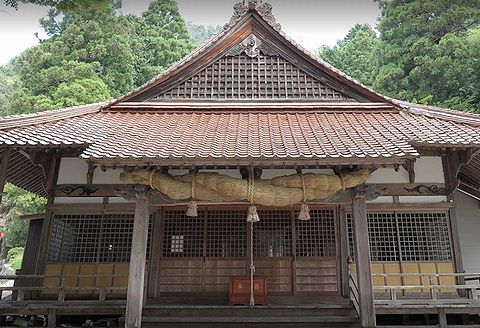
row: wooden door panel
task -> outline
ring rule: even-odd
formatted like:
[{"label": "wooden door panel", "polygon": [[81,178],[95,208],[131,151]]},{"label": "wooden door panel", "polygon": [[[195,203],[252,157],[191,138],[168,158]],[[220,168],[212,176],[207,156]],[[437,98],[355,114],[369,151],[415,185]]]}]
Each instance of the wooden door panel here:
[{"label": "wooden door panel", "polygon": [[319,259],[307,258],[299,258],[296,262],[296,279],[295,277],[296,289],[299,292],[316,292],[320,293],[325,292],[339,292],[339,283],[337,265],[337,260],[334,258]]},{"label": "wooden door panel", "polygon": [[[173,295],[189,297],[191,294],[207,296],[227,296],[231,277],[246,276],[250,273],[248,255],[250,242],[245,215],[246,208],[224,210],[217,208],[211,211],[207,209],[201,210],[202,216],[193,220],[189,218],[182,223],[181,211],[175,210],[176,218],[171,214],[165,216],[169,221],[162,220],[162,224],[168,221],[169,229],[163,228],[164,234],[158,273],[158,295]],[[273,296],[329,295],[339,292],[338,259],[336,252],[337,231],[336,226],[336,211],[332,208],[323,208],[311,211],[312,220],[299,222],[296,218],[296,213],[284,210],[260,210],[261,222],[254,225],[254,254],[255,276],[266,278],[269,294]],[[204,255],[195,257],[182,257],[190,254]],[[168,231],[172,231],[172,236],[168,236]],[[191,241],[193,246],[186,244]],[[195,235],[191,234],[195,229]]]}]

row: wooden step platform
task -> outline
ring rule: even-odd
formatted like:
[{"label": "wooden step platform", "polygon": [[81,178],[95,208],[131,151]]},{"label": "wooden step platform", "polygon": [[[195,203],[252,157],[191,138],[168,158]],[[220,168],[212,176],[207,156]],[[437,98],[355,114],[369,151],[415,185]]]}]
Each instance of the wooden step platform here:
[{"label": "wooden step platform", "polygon": [[154,327],[162,324],[168,327],[205,328],[227,327],[231,328],[256,327],[297,327],[360,327],[358,317],[352,306],[346,302],[339,304],[313,304],[293,306],[289,305],[277,305],[259,306],[252,308],[245,306],[194,306],[147,304],[143,310],[142,327]]}]

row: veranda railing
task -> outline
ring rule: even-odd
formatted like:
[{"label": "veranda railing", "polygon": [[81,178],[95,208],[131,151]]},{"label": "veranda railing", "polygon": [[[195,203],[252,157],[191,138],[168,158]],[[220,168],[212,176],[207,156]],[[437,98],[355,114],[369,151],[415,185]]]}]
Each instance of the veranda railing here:
[{"label": "veranda railing", "polygon": [[[124,286],[103,286],[98,282],[105,279],[127,279],[128,275],[117,275],[112,275],[23,275],[16,275],[0,276],[0,281],[14,281],[13,286],[0,286],[0,302],[21,301],[25,301],[27,293],[35,292],[52,297],[52,294],[58,302],[63,303],[68,295],[81,296],[93,296],[99,301],[105,301],[108,294],[115,293],[126,293],[128,287]],[[70,279],[89,279],[93,282],[91,286],[72,286],[66,282]],[[2,300],[2,294],[7,291],[12,291],[12,298],[6,300]],[[52,284],[52,281],[58,281],[57,285]],[[49,284],[44,283],[48,278]]]},{"label": "veranda railing", "polygon": [[[393,273],[387,274],[384,273],[380,274],[372,274],[372,277],[383,277],[386,282],[390,278],[400,278],[403,282],[408,278],[418,278],[419,284],[387,285],[377,285],[373,287],[376,296],[387,293],[390,301],[395,301],[399,299],[399,295],[403,299],[408,299],[423,298],[427,297],[432,300],[437,300],[441,298],[452,298],[452,293],[460,297],[472,300],[479,300],[480,283],[480,273]],[[470,282],[466,284],[452,283],[442,283],[442,278],[455,278],[457,279]]]}]

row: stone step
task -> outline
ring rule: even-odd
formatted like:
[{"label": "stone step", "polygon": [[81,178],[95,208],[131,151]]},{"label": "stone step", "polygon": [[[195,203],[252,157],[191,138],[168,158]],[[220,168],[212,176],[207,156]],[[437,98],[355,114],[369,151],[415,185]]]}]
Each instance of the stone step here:
[{"label": "stone step", "polygon": [[228,324],[228,328],[236,328],[253,327],[251,326],[270,328],[282,326],[286,328],[295,327],[303,327],[307,328],[314,327],[351,327],[360,328],[358,318],[354,317],[338,317],[334,316],[326,317],[307,317],[303,316],[287,317],[246,317],[242,316],[228,317],[207,316],[195,317],[181,317],[171,316],[169,317],[144,317],[142,320],[142,327],[152,327],[164,324],[172,328],[182,327],[187,328],[210,328],[224,327]]},{"label": "stone step", "polygon": [[356,317],[356,312],[351,306],[330,306],[328,307],[256,307],[252,309],[247,307],[169,307],[147,308],[143,310],[144,317],[152,316],[155,317],[171,316],[182,317],[201,317],[206,315],[214,317],[265,317],[296,317],[300,316],[311,317]]}]

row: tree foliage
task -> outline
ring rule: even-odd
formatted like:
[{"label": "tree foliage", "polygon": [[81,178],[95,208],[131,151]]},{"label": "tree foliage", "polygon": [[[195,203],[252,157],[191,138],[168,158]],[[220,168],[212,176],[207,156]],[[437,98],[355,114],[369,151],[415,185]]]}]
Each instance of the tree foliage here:
[{"label": "tree foliage", "polygon": [[332,47],[324,46],[320,48],[320,56],[332,65],[349,75],[357,79],[364,84],[369,86],[373,86],[375,79],[377,60],[377,55],[379,44],[379,39],[372,27],[366,24],[358,24],[351,29],[345,38]]},{"label": "tree foliage", "polygon": [[135,33],[138,37],[136,38],[135,47],[136,58],[135,65],[135,84],[140,85],[146,82],[192,51],[194,47],[190,40],[186,25],[179,12],[176,3],[171,0],[158,0],[150,3],[147,11],[142,14],[141,17],[135,19]]},{"label": "tree foliage", "polygon": [[118,11],[120,1],[106,0],[89,0],[87,1],[70,1],[51,9],[41,23],[50,38],[42,41],[39,45],[28,49],[13,60],[11,64],[0,72],[0,91],[6,90],[0,97],[0,106],[3,115],[33,112],[107,100],[124,94],[147,81],[190,52],[194,47],[190,40],[186,25],[179,13],[176,3],[172,0],[158,0],[151,2],[148,10],[139,17],[121,15]]},{"label": "tree foliage", "polygon": [[44,212],[46,203],[46,199],[27,192],[10,184],[6,184],[4,191],[4,195],[2,201],[2,212],[6,219],[5,228],[5,239],[9,247],[23,247],[25,244],[28,226],[28,222],[20,218],[21,215],[35,214]]},{"label": "tree foliage", "polygon": [[319,51],[322,57],[335,66],[384,94],[409,101],[442,106],[467,111],[475,111],[480,113],[480,80],[478,76],[480,69],[480,0],[456,0],[452,1],[438,0],[412,1],[406,0],[380,0],[381,15],[378,26],[379,36],[369,35],[366,26],[355,26],[346,38],[333,47],[324,47]]},{"label": "tree foliage", "polygon": [[193,24],[192,22],[187,22],[187,28],[191,38],[192,42],[195,46],[200,46],[203,44],[214,35],[223,30],[222,26],[204,25]]}]

